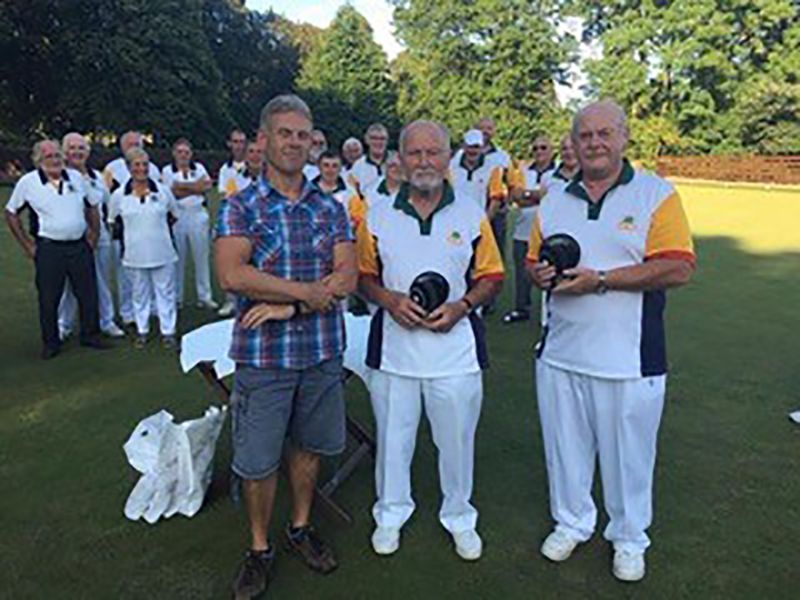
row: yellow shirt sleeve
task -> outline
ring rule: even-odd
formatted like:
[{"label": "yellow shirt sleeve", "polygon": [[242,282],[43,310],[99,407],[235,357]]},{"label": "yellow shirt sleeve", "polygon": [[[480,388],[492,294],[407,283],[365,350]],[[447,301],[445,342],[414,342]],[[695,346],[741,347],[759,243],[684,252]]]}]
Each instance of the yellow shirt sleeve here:
[{"label": "yellow shirt sleeve", "polygon": [[653,214],[646,242],[645,260],[663,258],[685,260],[694,263],[696,258],[688,220],[678,193],[674,190],[668,197],[663,200]]},{"label": "yellow shirt sleeve", "polygon": [[533,263],[538,262],[538,258],[542,242],[541,226],[538,211],[531,228],[528,247],[528,252],[526,256],[526,260]]},{"label": "yellow shirt sleeve", "polygon": [[367,211],[367,204],[359,194],[353,194],[348,201],[348,213],[350,217],[352,227],[357,233],[361,223],[366,219]]},{"label": "yellow shirt sleeve", "polygon": [[490,223],[487,218],[482,218],[480,225],[480,234],[477,246],[474,251],[474,265],[471,276],[473,281],[485,278],[496,280],[502,280],[504,277],[504,268],[502,260]]},{"label": "yellow shirt sleeve", "polygon": [[493,169],[490,175],[488,188],[489,200],[494,201],[501,201],[505,199],[507,194],[507,188],[505,180],[505,168],[498,166]]},{"label": "yellow shirt sleeve", "polygon": [[359,269],[359,273],[363,275],[372,275],[379,277],[381,271],[377,248],[377,241],[373,234],[369,231],[366,220],[362,218],[356,231],[356,249]]}]

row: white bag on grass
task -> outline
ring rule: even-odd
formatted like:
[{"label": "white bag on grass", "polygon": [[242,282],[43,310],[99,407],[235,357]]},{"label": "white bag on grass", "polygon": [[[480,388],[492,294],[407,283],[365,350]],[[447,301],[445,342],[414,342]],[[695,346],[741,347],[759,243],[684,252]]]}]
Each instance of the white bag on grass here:
[{"label": "white bag on grass", "polygon": [[212,406],[205,411],[203,417],[177,424],[170,413],[163,410],[142,420],[136,427],[124,447],[128,462],[143,475],[132,490],[124,509],[125,516],[133,521],[143,518],[149,523],[154,523],[161,517],[168,518],[177,513],[190,517],[197,513],[201,506],[212,475],[214,451],[228,408]]}]

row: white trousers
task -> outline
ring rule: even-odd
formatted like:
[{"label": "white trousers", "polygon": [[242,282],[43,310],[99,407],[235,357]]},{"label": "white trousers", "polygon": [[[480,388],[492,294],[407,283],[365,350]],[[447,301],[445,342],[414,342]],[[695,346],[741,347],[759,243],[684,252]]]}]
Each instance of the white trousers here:
[{"label": "white trousers", "polygon": [[[99,315],[99,323],[101,330],[106,331],[114,322],[114,304],[109,285],[110,279],[110,269],[114,254],[109,240],[104,243],[100,242],[93,252],[96,273]],[[60,331],[65,332],[73,331],[76,323],[77,300],[67,279],[58,310],[58,325]]]},{"label": "white trousers", "polygon": [[161,335],[174,335],[176,330],[176,311],[174,262],[160,267],[150,268],[126,268],[131,281],[133,291],[132,300],[137,330],[140,335],[146,335],[149,331],[149,319],[152,311],[151,302],[155,295],[155,306],[159,321]]},{"label": "white trousers", "polygon": [[128,272],[128,268],[122,264],[122,258],[121,243],[118,239],[112,242],[117,290],[117,296],[119,308],[119,313],[123,323],[127,324],[135,321],[132,296],[133,292],[131,279]]},{"label": "white trousers", "polygon": [[610,521],[603,536],[617,548],[643,552],[651,543],[645,532],[652,522],[652,492],[658,430],[664,403],[666,376],[621,380],[603,379],[556,368],[536,360],[537,392],[549,485],[551,513],[557,528],[576,540],[585,541],[594,533],[597,511],[591,495],[596,460],[599,455],[604,502]]},{"label": "white trousers", "polygon": [[474,442],[482,400],[482,376],[480,372],[454,377],[419,379],[394,375],[379,371],[373,371],[369,386],[377,433],[377,452],[375,476],[377,500],[373,507],[373,517],[378,526],[401,528],[416,509],[411,493],[410,470],[423,403],[437,449],[440,484],[443,496],[439,518],[445,529],[452,533],[475,529],[478,513],[470,502],[473,484]]},{"label": "white trousers", "polygon": [[176,283],[176,297],[178,302],[183,302],[184,281],[187,259],[191,253],[194,268],[197,300],[203,302],[210,302],[212,298],[211,291],[209,256],[210,246],[209,219],[208,211],[203,208],[182,210],[173,230],[179,259],[177,264]]}]

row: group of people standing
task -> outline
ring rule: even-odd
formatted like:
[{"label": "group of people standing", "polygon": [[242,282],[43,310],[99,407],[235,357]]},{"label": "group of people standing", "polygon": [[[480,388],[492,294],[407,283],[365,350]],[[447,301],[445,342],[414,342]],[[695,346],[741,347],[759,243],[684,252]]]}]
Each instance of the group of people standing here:
[{"label": "group of people standing", "polygon": [[[484,397],[482,372],[489,364],[484,321],[505,279],[503,255],[509,212],[515,213],[512,247],[516,290],[514,308],[503,317],[504,324],[530,319],[531,283],[544,292],[543,328],[534,359],[535,386],[543,435],[553,529],[539,547],[550,561],[564,561],[595,532],[597,513],[591,492],[598,456],[609,523],[603,534],[613,547],[612,573],[622,581],[639,581],[645,574],[657,436],[666,388],[664,332],[665,289],[688,283],[696,262],[690,232],[678,194],[666,180],[634,168],[624,156],[629,133],[624,112],[612,101],[590,104],[575,115],[571,131],[560,140],[560,162],[556,165],[550,139],[536,134],[530,161],[514,161],[494,144],[495,122],[481,118],[453,155],[449,131],[439,123],[418,119],[401,130],[396,152],[388,151],[389,133],[380,123],[369,127],[364,142],[348,138],[340,155],[328,149],[324,133],[314,129],[311,111],[300,97],[284,94],[264,106],[255,140],[236,130],[229,135],[231,158],[220,170],[217,187],[223,196],[214,232],[215,273],[227,299],[222,313],[236,313],[230,355],[237,365],[232,396],[232,470],[241,479],[251,541],[232,587],[237,598],[256,597],[268,587],[277,553],[269,531],[282,456],[292,495],[291,512],[283,534],[287,548],[317,572],[328,573],[338,567],[335,552],[311,525],[311,509],[321,456],[340,454],[345,445],[345,406],[342,385],[345,300],[356,294],[368,305],[370,324],[365,364],[370,368],[367,384],[376,424],[377,449],[371,547],[383,557],[398,552],[404,527],[416,508],[409,479],[418,426],[424,409],[436,444],[442,500],[438,516],[461,560],[474,561],[484,554],[473,493],[474,443]],[[66,170],[58,143],[41,141],[33,151],[37,169],[21,179],[7,207],[7,220],[26,253],[36,260],[44,347],[58,347],[54,313],[67,277],[81,307],[81,343],[95,344],[97,315],[95,269],[88,269],[101,224],[108,224],[133,288],[131,316],[143,336],[153,295],[165,341],[174,336],[174,311],[182,290],[172,271],[184,247],[207,266],[208,216],[203,196],[212,183],[185,140],[175,142],[173,164],[155,173],[138,138],[123,139],[124,168],[107,166],[104,183],[69,156]],[[554,235],[570,234],[581,247],[579,266],[562,272],[538,256],[541,248]],[[444,302],[428,311],[408,291],[418,275],[433,271],[447,283]],[[18,213],[27,202],[39,220],[33,241],[21,228]],[[212,308],[208,271],[197,275],[198,301]],[[168,222],[175,218],[173,246]],[[101,187],[89,195],[91,180]]]},{"label": "group of people standing", "polygon": [[[508,211],[518,212],[514,240],[518,287],[535,285],[545,293],[545,323],[534,361],[554,528],[539,548],[544,557],[560,563],[593,534],[598,513],[591,495],[595,461],[599,457],[606,511],[611,519],[604,535],[613,547],[612,574],[622,581],[639,581],[645,574],[657,435],[666,387],[664,325],[665,289],[685,284],[693,273],[695,256],[686,216],[673,186],[651,173],[635,170],[624,156],[629,134],[623,110],[609,101],[591,104],[576,114],[571,132],[561,140],[561,163],[554,165],[549,139],[536,136],[531,162],[514,163],[490,142],[494,124],[488,119],[466,133],[460,150],[452,156],[449,133],[441,124],[425,120],[408,123],[399,134],[397,154],[386,153],[385,132],[375,127],[370,152],[343,171],[335,186],[331,153],[320,153],[316,175],[307,163],[315,141],[311,112],[299,97],[279,96],[265,106],[257,136],[267,161],[263,172],[248,188],[229,197],[220,210],[215,247],[216,270],[222,287],[237,298],[237,313],[230,355],[237,364],[233,395],[233,470],[242,480],[252,540],[233,585],[237,598],[260,595],[271,579],[276,552],[269,530],[283,445],[288,441],[286,471],[292,492],[291,514],[283,534],[287,548],[314,570],[327,574],[338,566],[334,550],[310,524],[310,510],[321,456],[340,453],[346,441],[341,376],[344,333],[341,302],[356,291],[370,306],[370,326],[365,360],[377,439],[372,549],[383,557],[399,551],[403,528],[415,510],[410,475],[418,425],[424,409],[437,448],[442,501],[438,516],[460,558],[471,562],[483,556],[477,508],[472,502],[474,442],[484,396],[482,373],[489,363],[483,318],[505,279],[500,243]],[[579,266],[562,272],[539,258],[539,249],[555,234],[572,234],[582,248]],[[431,310],[415,302],[408,291],[419,274],[434,271],[447,282],[446,301]],[[525,320],[528,309],[521,287],[515,308],[503,321]],[[335,193],[353,177],[357,193],[346,203]]]}]

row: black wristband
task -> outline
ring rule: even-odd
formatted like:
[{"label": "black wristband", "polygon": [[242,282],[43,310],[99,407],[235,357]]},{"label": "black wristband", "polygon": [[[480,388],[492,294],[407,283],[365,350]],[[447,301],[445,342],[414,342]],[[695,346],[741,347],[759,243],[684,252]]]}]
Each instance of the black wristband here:
[{"label": "black wristband", "polygon": [[294,308],[294,312],[295,310],[293,317],[295,317],[299,316],[302,312],[302,302],[298,300],[296,300],[292,305]]},{"label": "black wristband", "polygon": [[464,296],[460,299],[467,305],[468,311],[468,312],[473,311],[474,307],[473,303],[465,296]]}]

